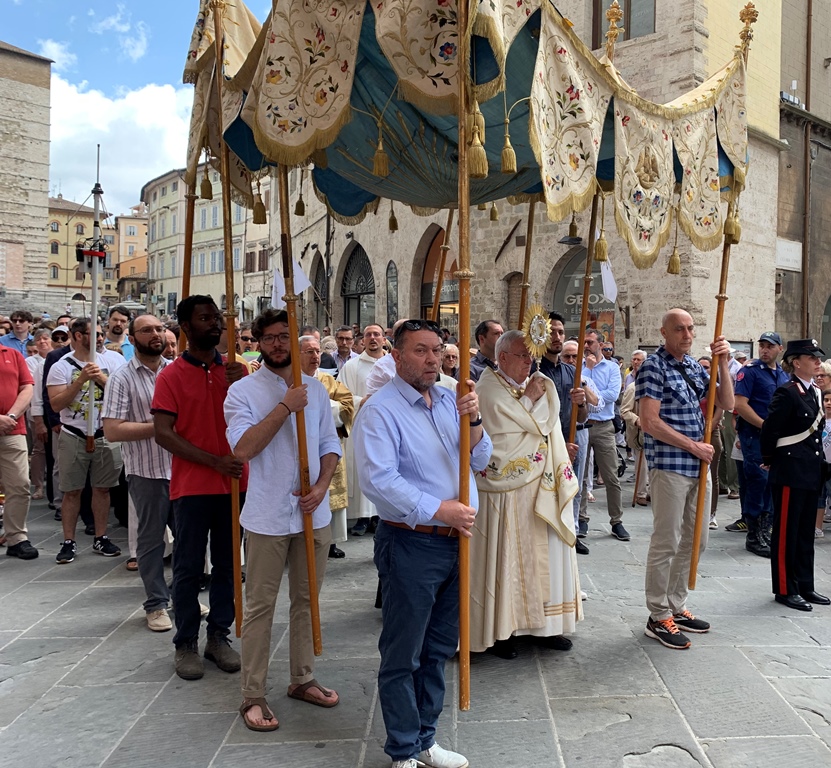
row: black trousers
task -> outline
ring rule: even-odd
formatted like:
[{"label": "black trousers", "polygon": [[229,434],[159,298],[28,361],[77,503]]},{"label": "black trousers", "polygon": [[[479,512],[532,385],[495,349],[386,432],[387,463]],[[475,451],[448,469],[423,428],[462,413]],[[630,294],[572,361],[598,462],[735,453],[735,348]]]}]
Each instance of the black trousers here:
[{"label": "black trousers", "polygon": [[774,512],[771,542],[771,565],[773,593],[780,595],[794,595],[814,590],[814,534],[818,491],[778,485],[772,485]]}]

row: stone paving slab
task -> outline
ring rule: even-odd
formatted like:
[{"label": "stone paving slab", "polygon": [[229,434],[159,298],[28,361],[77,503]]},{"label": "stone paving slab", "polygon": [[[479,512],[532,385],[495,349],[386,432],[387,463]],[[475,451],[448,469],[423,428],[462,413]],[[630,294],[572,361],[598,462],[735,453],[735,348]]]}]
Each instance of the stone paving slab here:
[{"label": "stone paving slab", "polygon": [[779,765],[791,768],[815,768],[819,766],[831,764],[831,750],[821,740],[812,737],[806,738],[781,737],[783,738],[738,738],[703,742],[705,751],[714,768],[744,768],[761,765]]},{"label": "stone paving slab", "polygon": [[827,745],[831,746],[831,680],[827,677],[803,677],[801,678],[775,678],[770,681],[772,685],[820,737]]},{"label": "stone paving slab", "polygon": [[306,742],[281,745],[278,753],[272,746],[255,744],[241,745],[228,745],[221,748],[211,764],[211,768],[273,768],[277,765],[295,768],[352,768],[359,765],[363,748],[359,740],[347,742],[342,741],[324,742]]},{"label": "stone paving slab", "polygon": [[42,622],[55,611],[76,597],[79,588],[74,583],[46,584],[31,582],[20,586],[13,592],[0,600],[0,615],[4,629],[28,630],[37,623]]},{"label": "stone paving slab", "polygon": [[528,768],[532,766],[562,766],[551,721],[547,720],[524,722],[482,723],[472,722],[459,724],[457,749],[469,759],[471,766],[484,765],[495,765],[501,768]]},{"label": "stone paving slab", "polygon": [[768,648],[743,647],[739,649],[745,654],[759,671],[766,677],[811,677],[826,676],[831,677],[831,647],[790,647]]}]

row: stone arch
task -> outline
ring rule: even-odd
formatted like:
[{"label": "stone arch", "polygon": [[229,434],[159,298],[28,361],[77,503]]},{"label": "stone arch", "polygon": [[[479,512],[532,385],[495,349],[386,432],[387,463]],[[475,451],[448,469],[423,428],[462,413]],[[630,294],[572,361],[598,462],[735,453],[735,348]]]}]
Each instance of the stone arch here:
[{"label": "stone arch", "polygon": [[371,262],[367,253],[360,243],[353,241],[347,248],[340,262],[338,279],[335,284],[335,289],[343,304],[342,318],[345,324],[359,323],[362,328],[368,323],[376,322],[376,283]]},{"label": "stone arch", "polygon": [[518,323],[518,316],[523,278],[522,272],[518,271],[512,271],[503,277],[506,294],[504,325],[504,330],[519,328],[521,324],[521,317]]},{"label": "stone arch", "polygon": [[443,234],[444,228],[434,222],[427,226],[416,247],[411,264],[410,288],[407,306],[402,300],[402,318],[404,314],[404,310],[408,309],[406,314],[411,317],[421,317],[421,295],[422,279],[426,262],[433,243],[436,238]]}]

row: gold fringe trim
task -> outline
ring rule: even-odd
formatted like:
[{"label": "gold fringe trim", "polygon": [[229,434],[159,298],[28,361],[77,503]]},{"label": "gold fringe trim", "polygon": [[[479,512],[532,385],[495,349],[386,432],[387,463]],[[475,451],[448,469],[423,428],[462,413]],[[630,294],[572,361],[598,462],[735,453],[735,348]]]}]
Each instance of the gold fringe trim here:
[{"label": "gold fringe trim", "polygon": [[636,249],[636,243],[634,235],[619,212],[617,204],[615,204],[615,221],[619,235],[626,242],[633,264],[639,269],[646,269],[652,267],[656,261],[660,251],[669,240],[671,236],[671,228],[673,217],[672,209],[670,209],[665,228],[657,233],[656,239],[651,250],[645,253]]},{"label": "gold fringe trim", "polygon": [[[421,206],[410,205],[409,207],[412,212],[416,215],[422,217],[427,217],[432,216],[440,212],[442,208],[425,207]],[[455,208],[455,204],[454,206],[449,206]]]},{"label": "gold fringe trim", "polygon": [[352,226],[359,224],[365,219],[368,214],[376,214],[382,198],[377,197],[365,205],[361,212],[354,216],[343,216],[333,209],[329,203],[327,196],[319,190],[312,174],[312,187],[317,198],[326,208],[329,214],[339,223],[343,225]]},{"label": "gold fringe trim", "polygon": [[433,115],[455,115],[458,111],[458,96],[456,92],[446,96],[433,96],[420,90],[417,86],[403,80],[398,80],[399,97],[413,105],[418,109]]},{"label": "gold fringe trim", "polygon": [[684,216],[678,214],[678,222],[682,230],[693,245],[701,251],[711,251],[716,249],[722,245],[724,233],[724,221],[715,233],[708,237],[704,237],[695,231],[692,223]]},{"label": "gold fringe trim", "polygon": [[531,194],[522,192],[515,195],[511,195],[506,198],[509,204],[516,206],[521,204],[530,203],[545,202],[545,197],[543,192]]}]

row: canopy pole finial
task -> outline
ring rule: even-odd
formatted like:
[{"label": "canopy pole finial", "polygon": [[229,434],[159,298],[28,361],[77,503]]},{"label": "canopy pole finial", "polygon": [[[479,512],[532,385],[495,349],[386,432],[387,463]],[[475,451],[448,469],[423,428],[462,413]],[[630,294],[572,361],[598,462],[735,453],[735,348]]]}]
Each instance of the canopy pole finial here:
[{"label": "canopy pole finial", "polygon": [[606,33],[606,57],[612,63],[614,59],[614,52],[616,41],[620,34],[624,31],[624,27],[619,27],[618,24],[623,18],[623,12],[617,0],[614,0],[606,12],[606,18],[609,23],[609,28]]},{"label": "canopy pole finial", "polygon": [[752,26],[758,19],[759,14],[753,2],[748,2],[742,9],[739,14],[739,18],[743,22],[744,26],[740,33],[741,45],[741,49],[746,59],[749,49],[750,43],[753,38],[753,31]]}]

